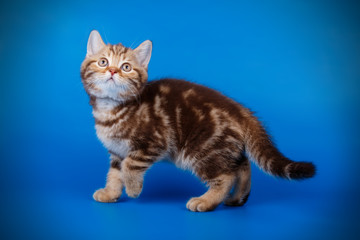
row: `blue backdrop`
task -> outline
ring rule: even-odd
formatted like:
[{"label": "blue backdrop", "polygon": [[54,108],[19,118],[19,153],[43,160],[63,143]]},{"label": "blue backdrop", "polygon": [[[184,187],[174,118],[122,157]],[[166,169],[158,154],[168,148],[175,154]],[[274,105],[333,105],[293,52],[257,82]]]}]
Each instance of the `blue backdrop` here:
[{"label": "blue backdrop", "polygon": [[[359,239],[359,156],[360,17],[359,6],[355,1],[242,1],[128,1],[18,1],[0,2],[0,99],[1,103],[0,166],[1,193],[0,202],[0,239],[6,239],[128,239],[228,239]],[[184,207],[189,198],[204,193],[205,187],[193,176],[167,163],[158,163],[146,174],[143,193],[136,200],[123,196],[119,203],[108,204],[98,203],[91,199],[93,192],[104,185],[109,162],[107,152],[96,138],[89,100],[82,87],[79,70],[85,54],[88,35],[92,29],[98,29],[106,42],[135,47],[147,38],[153,41],[153,55],[149,67],[149,78],[154,79],[168,76],[187,79],[216,89],[251,108],[262,119],[283,153],[294,160],[312,161],[317,165],[318,173],[314,179],[298,182],[290,182],[267,176],[254,166],[252,193],[246,206],[237,208],[220,206],[212,213],[191,213]]]}]

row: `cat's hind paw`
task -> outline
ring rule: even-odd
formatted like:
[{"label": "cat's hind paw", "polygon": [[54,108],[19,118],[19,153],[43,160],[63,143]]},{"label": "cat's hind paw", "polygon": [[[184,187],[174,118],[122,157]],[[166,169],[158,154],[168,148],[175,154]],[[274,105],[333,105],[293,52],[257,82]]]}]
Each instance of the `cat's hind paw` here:
[{"label": "cat's hind paw", "polygon": [[105,188],[104,188],[96,191],[93,195],[94,200],[98,201],[99,202],[116,202],[120,196],[121,195],[121,191],[120,193],[117,191]]},{"label": "cat's hind paw", "polygon": [[125,182],[125,187],[126,193],[129,197],[133,198],[137,198],[140,194],[142,192],[143,184],[144,183],[136,181],[133,181],[129,182]]},{"label": "cat's hind paw", "polygon": [[190,211],[197,212],[201,212],[210,211],[216,208],[217,205],[213,203],[205,198],[201,197],[195,197],[197,198],[192,198],[187,202],[186,206]]},{"label": "cat's hind paw", "polygon": [[250,194],[251,193],[249,193],[244,196],[240,198],[236,197],[228,197],[226,200],[225,198],[224,204],[228,206],[243,206],[247,201]]}]

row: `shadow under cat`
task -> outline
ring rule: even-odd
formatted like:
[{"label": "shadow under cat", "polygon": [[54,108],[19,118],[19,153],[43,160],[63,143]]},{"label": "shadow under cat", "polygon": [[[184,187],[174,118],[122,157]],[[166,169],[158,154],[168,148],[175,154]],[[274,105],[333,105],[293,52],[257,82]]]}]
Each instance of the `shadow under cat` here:
[{"label": "shadow under cat", "polygon": [[[141,195],[136,199],[129,198],[124,191],[120,199],[118,199],[118,203],[130,201],[135,201],[143,203],[152,203],[156,202],[161,203],[166,203],[170,202],[177,203],[184,203],[190,199],[193,195],[200,195],[206,192],[207,189],[204,183],[201,182],[194,176],[190,172],[178,169],[173,164],[163,161],[156,164],[149,170],[145,176],[144,186]],[[308,193],[301,187],[295,187],[296,183],[279,181],[275,177],[265,175],[253,165],[253,185],[261,185],[261,187],[254,191],[249,196],[252,200],[241,207],[233,207],[222,204],[216,209],[242,208],[249,205],[260,205],[288,201],[295,199],[303,198],[304,200],[308,198]],[[278,187],[280,183],[282,186]]]}]

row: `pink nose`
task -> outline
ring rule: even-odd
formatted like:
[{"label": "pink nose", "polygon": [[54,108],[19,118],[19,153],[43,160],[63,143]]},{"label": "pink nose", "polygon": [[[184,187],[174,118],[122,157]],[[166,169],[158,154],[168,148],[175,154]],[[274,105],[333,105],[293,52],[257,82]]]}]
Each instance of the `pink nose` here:
[{"label": "pink nose", "polygon": [[117,73],[117,69],[112,67],[110,68],[109,69],[109,70],[112,76],[116,73]]}]

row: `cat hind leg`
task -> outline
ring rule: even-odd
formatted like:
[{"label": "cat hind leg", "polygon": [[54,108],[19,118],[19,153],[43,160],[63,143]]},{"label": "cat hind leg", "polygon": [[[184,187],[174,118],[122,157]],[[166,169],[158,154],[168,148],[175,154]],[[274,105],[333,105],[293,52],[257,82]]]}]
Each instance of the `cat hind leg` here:
[{"label": "cat hind leg", "polygon": [[187,202],[186,207],[191,211],[197,212],[201,212],[210,211],[216,208],[224,199],[228,194],[232,186],[235,179],[235,175],[226,175],[224,174],[208,181],[209,189],[206,193],[199,197],[192,198]]},{"label": "cat hind leg", "polygon": [[231,206],[243,206],[247,201],[250,194],[251,186],[251,171],[250,164],[249,160],[245,157],[244,156],[244,160],[241,165],[237,173],[237,176],[235,182],[234,189],[233,193],[226,198],[224,202],[226,205]]}]

